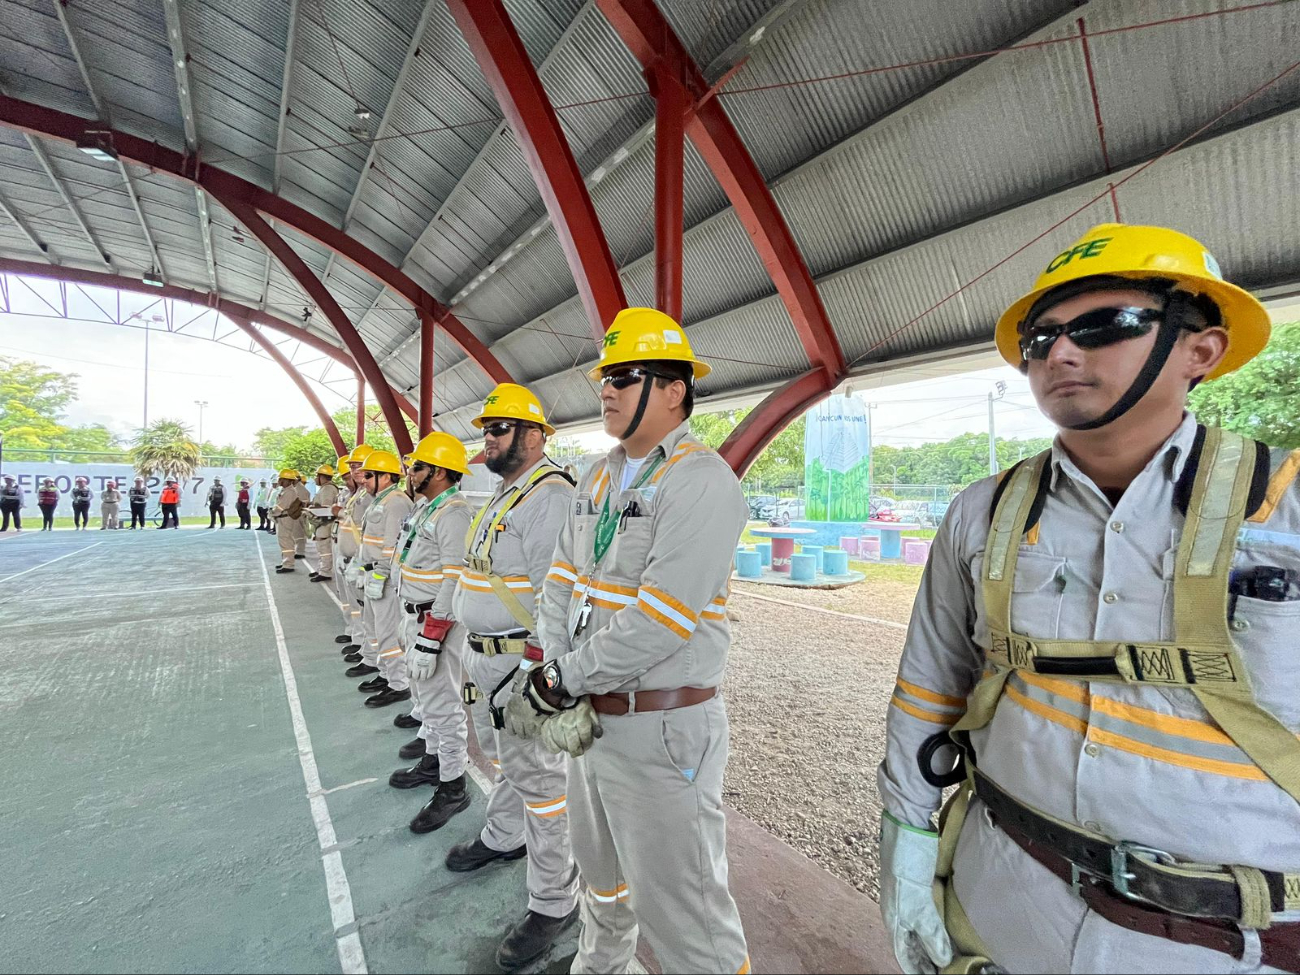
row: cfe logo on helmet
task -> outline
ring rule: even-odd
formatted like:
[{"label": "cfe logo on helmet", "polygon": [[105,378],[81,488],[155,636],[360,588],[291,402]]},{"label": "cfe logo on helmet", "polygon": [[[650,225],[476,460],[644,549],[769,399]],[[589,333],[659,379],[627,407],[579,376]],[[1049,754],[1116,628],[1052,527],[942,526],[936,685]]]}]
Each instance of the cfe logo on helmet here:
[{"label": "cfe logo on helmet", "polygon": [[1099,256],[1113,238],[1106,237],[1083,242],[1076,245],[1060,254],[1050,262],[1044,273],[1051,273],[1068,264],[1076,258],[1085,259]]}]

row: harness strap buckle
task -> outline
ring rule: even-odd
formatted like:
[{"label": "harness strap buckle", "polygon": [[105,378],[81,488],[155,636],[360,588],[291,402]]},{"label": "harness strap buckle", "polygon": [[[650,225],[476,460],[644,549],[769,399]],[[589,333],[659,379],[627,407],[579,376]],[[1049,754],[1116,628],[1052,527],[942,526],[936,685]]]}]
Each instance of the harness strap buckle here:
[{"label": "harness strap buckle", "polygon": [[[1129,891],[1129,882],[1137,876],[1128,870],[1130,856],[1141,858],[1148,858],[1153,862],[1172,866],[1177,865],[1176,859],[1168,852],[1128,841],[1120,841],[1111,850],[1110,856],[1111,866],[1110,882],[1116,891],[1123,896],[1132,899],[1140,899]],[[1077,884],[1078,868],[1072,864],[1072,884]]]}]

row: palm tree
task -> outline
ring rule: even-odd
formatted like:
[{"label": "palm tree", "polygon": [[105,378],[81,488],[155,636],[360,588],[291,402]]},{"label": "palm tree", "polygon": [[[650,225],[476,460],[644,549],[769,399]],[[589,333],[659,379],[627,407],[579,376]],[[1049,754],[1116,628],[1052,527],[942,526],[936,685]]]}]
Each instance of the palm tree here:
[{"label": "palm tree", "polygon": [[183,482],[191,476],[200,463],[200,452],[189,428],[179,421],[171,419],[162,419],[141,430],[133,442],[131,454],[138,473],[146,478],[155,475],[173,476]]}]

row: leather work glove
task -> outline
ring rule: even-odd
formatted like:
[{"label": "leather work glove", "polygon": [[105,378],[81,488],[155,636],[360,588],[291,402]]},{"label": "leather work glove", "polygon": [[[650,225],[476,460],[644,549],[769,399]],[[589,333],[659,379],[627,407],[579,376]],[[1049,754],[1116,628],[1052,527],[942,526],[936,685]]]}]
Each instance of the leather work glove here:
[{"label": "leather work glove", "polygon": [[951,961],[953,950],[943,920],[934,901],[932,890],[939,849],[939,834],[905,825],[885,810],[882,815],[880,847],[880,906],[896,959],[902,971],[911,975],[932,975]]},{"label": "leather work glove", "polygon": [[567,753],[576,759],[591,748],[595,740],[604,734],[597,714],[587,697],[580,699],[575,707],[565,710],[545,721],[540,734],[542,745],[554,753]]},{"label": "leather work glove", "polygon": [[414,638],[406,659],[409,675],[412,680],[427,681],[434,676],[443,641],[454,624],[453,620],[439,620],[426,613],[421,625]]},{"label": "leather work glove", "polygon": [[[510,733],[524,739],[536,738],[545,722],[555,714],[559,713],[559,709],[547,704],[536,695],[530,694],[531,686],[531,671],[520,669],[516,674],[511,686],[510,697],[504,712],[505,729]],[[544,709],[539,709],[534,701],[540,701]]]},{"label": "leather work glove", "polygon": [[382,599],[389,576],[377,569],[371,571],[366,578],[364,586],[364,592],[367,597],[373,599]]}]

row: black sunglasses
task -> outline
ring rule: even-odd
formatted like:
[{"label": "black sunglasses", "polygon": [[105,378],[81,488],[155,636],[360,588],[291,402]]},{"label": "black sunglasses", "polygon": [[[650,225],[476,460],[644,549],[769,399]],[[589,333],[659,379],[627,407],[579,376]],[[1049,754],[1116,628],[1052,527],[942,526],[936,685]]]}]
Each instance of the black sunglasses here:
[{"label": "black sunglasses", "polygon": [[432,469],[432,466],[421,461],[415,461],[412,465],[410,469],[412,473],[425,471]]},{"label": "black sunglasses", "polygon": [[377,476],[376,472],[364,471],[361,474],[362,479],[367,480],[375,479]]},{"label": "black sunglasses", "polygon": [[1019,342],[1022,358],[1026,361],[1047,359],[1056,340],[1066,334],[1074,344],[1083,350],[1092,350],[1146,335],[1164,316],[1164,310],[1123,307],[1094,309],[1060,324],[1033,324],[1024,329]]},{"label": "black sunglasses", "polygon": [[518,421],[496,421],[494,422],[485,424],[482,428],[485,434],[489,435],[495,438],[502,438],[521,425]]},{"label": "black sunglasses", "polygon": [[623,390],[651,378],[657,378],[680,381],[680,377],[642,367],[631,367],[626,369],[613,370],[603,374],[600,381],[602,386],[612,385],[616,390]]}]

